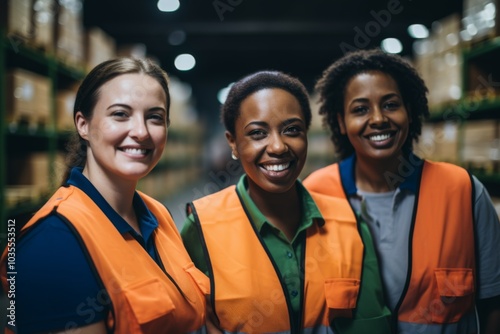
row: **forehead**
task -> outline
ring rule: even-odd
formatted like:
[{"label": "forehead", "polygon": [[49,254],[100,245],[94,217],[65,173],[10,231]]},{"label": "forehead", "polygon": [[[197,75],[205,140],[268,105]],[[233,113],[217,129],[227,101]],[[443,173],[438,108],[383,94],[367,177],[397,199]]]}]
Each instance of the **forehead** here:
[{"label": "forehead", "polygon": [[166,100],[166,94],[163,88],[156,79],[148,75],[140,73],[128,73],[126,74],[122,74],[104,83],[100,88],[97,103],[125,103],[130,104],[146,102],[146,100],[155,99],[165,102]]},{"label": "forehead", "polygon": [[140,73],[128,73],[119,75],[106,82],[101,86],[101,90],[123,90],[127,91],[142,90],[148,91],[149,90],[155,90],[161,87],[160,83],[154,78],[148,75]]},{"label": "forehead", "polygon": [[265,118],[271,116],[276,116],[272,118],[276,118],[279,116],[294,115],[303,118],[303,112],[300,103],[296,97],[286,90],[279,88],[265,88],[252,93],[243,100],[240,106],[239,119],[256,118],[256,117]]},{"label": "forehead", "polygon": [[399,88],[397,83],[395,79],[389,74],[381,71],[374,70],[370,71],[366,71],[358,73],[353,76],[347,81],[345,89],[346,89],[346,94],[352,93],[356,91],[363,90],[376,91],[380,89],[390,89],[399,92]]}]

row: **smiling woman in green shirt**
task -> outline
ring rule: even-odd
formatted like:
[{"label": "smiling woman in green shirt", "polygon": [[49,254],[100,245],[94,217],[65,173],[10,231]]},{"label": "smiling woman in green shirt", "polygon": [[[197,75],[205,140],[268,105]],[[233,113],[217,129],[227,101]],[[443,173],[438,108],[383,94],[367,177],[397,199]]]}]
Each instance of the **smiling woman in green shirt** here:
[{"label": "smiling woman in green shirt", "polygon": [[222,110],[227,139],[234,159],[239,159],[245,172],[238,184],[188,204],[188,217],[181,233],[185,246],[197,267],[211,278],[210,308],[212,325],[224,333],[388,333],[390,313],[384,304],[379,272],[370,234],[364,225],[358,225],[347,201],[309,193],[297,179],[303,167],[307,154],[307,132],[311,119],[311,114],[306,90],[298,80],[280,72],[258,72],[242,79],[232,86]]}]

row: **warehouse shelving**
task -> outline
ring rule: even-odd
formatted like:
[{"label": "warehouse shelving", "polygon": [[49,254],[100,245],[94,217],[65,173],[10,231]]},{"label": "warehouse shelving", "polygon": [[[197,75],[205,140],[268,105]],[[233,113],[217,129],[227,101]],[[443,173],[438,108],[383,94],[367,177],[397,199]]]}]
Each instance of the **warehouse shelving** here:
[{"label": "warehouse shelving", "polygon": [[[500,160],[495,158],[488,162],[489,167],[485,168],[479,164],[474,164],[467,161],[463,155],[463,148],[466,143],[464,137],[465,127],[476,121],[491,121],[492,126],[496,126],[496,141],[492,144],[497,146],[500,155],[500,68],[496,65],[500,55],[500,37],[462,47],[462,96],[460,100],[432,110],[429,122],[436,123],[450,121],[456,123],[458,130],[457,163],[469,169],[477,178],[483,182],[492,196],[500,197]],[[485,142],[484,145],[490,145],[491,143]]]},{"label": "warehouse shelving", "polygon": [[[1,191],[0,200],[0,230],[5,232],[7,219],[17,219],[16,224],[18,228],[25,222],[25,218],[38,208],[48,195],[57,185],[58,181],[53,174],[56,152],[62,148],[68,137],[67,133],[61,132],[56,129],[56,92],[67,85],[80,81],[85,74],[83,69],[68,66],[54,56],[31,47],[20,40],[7,35],[5,30],[0,30],[0,69],[1,73],[0,88],[0,184]],[[48,78],[50,82],[50,118],[43,124],[35,124],[22,119],[7,120],[8,113],[13,111],[7,109],[7,75],[8,70],[15,67],[30,71]],[[41,198],[23,201],[12,207],[7,206],[6,190],[9,182],[7,173],[10,156],[27,154],[32,152],[45,152],[49,155],[48,171],[39,171],[48,177],[50,186]],[[3,247],[5,245],[4,234],[0,234]]]},{"label": "warehouse shelving", "polygon": [[[28,219],[44,202],[59,184],[61,178],[53,173],[57,163],[56,155],[63,152],[72,132],[57,129],[56,110],[56,97],[59,90],[65,89],[79,82],[85,75],[85,69],[69,66],[56,57],[9,38],[2,29],[0,39],[0,70],[1,74],[0,83],[0,129],[0,231],[6,231],[7,219],[16,219],[16,227],[20,228]],[[199,177],[203,167],[201,149],[203,141],[203,131],[200,125],[192,124],[187,127],[174,123],[169,129],[167,147],[160,162],[150,174],[138,184],[139,189],[160,200],[180,189],[187,186]],[[49,78],[51,86],[50,97],[50,116],[46,124],[34,125],[21,120],[12,122],[7,121],[7,81],[6,74],[9,69],[15,67],[31,71]],[[6,190],[9,184],[8,175],[9,157],[34,152],[47,153],[49,162],[47,171],[36,171],[45,175],[49,178],[49,186],[37,199],[21,201],[14,206],[7,206]],[[0,234],[2,249],[5,244],[5,234]],[[172,110],[172,112],[182,112],[182,110]]]}]

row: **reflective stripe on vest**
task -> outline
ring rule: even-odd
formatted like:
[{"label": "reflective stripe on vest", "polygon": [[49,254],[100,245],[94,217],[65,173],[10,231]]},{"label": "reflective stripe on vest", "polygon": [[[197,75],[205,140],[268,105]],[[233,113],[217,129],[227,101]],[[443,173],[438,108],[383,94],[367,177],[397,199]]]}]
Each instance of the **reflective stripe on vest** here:
[{"label": "reflective stripe on vest", "polygon": [[[474,306],[475,271],[475,259],[472,196],[472,183],[467,171],[455,165],[425,161],[423,167],[420,183],[419,192],[416,197],[416,210],[411,238],[411,257],[409,261],[409,286],[400,306],[398,314],[399,327],[407,330],[416,324],[446,324],[460,322],[465,324],[459,328],[469,328],[470,314]],[[346,198],[341,181],[338,164],[334,164],[312,173],[303,183],[308,190],[339,197]],[[444,326],[433,325],[427,327],[438,333]],[[465,330],[459,333],[472,333],[473,331]]]},{"label": "reflective stripe on vest", "polygon": [[[159,226],[154,233],[158,254],[166,271],[175,282],[174,284],[136,240],[128,234],[122,236],[96,204],[86,194],[76,187],[71,186],[60,188],[44,206],[22,229],[19,238],[29,232],[30,228],[47,216],[56,212],[66,220],[85,245],[89,255],[112,302],[113,314],[107,324],[108,329],[114,328],[114,333],[179,333],[199,330],[204,324],[205,304],[204,293],[208,293],[208,278],[195,268],[183,246],[181,239],[169,213],[163,205],[144,194],[140,194],[145,203],[158,220]],[[6,260],[2,258],[3,268]]]},{"label": "reflective stripe on vest", "polygon": [[[229,333],[281,333],[298,332],[292,329],[289,312],[290,307],[276,268],[267,252],[265,246],[246,215],[234,186],[217,193],[193,202],[193,212],[196,222],[201,225],[205,246],[208,253],[213,280],[212,289],[212,301],[222,329]],[[324,332],[329,326],[331,320],[340,316],[351,316],[357,300],[363,253],[363,245],[357,229],[356,220],[347,201],[321,195],[312,195],[326,223],[322,227],[316,222],[307,230],[304,265],[305,269],[304,292],[305,297],[302,324],[310,333]]]}]

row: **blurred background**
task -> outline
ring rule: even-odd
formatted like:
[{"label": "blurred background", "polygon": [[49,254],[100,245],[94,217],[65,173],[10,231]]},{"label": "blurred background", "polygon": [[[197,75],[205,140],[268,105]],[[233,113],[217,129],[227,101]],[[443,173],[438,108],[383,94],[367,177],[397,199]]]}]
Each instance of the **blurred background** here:
[{"label": "blurred background", "polygon": [[118,56],[149,57],[159,63],[170,75],[172,107],[167,147],[160,163],[139,185],[140,189],[165,203],[179,226],[183,224],[185,203],[235,183],[242,171],[232,163],[219,118],[219,109],[231,84],[246,74],[265,69],[279,70],[298,77],[309,89],[314,115],[309,137],[309,156],[302,178],[313,170],[335,161],[334,149],[317,113],[314,84],[325,68],[348,51],[376,47],[402,55],[415,65],[428,85],[432,118],[425,123],[421,140],[414,150],[422,157],[459,164],[471,170],[483,181],[499,209],[500,197],[500,64],[500,32],[497,0],[414,1],[410,0],[333,1],[181,0],[111,1],[107,0],[1,0],[0,65],[0,236],[4,242],[7,219],[15,219],[17,228],[21,227],[62,181],[66,144],[73,129],[72,108],[78,83],[92,67],[104,60]]}]

